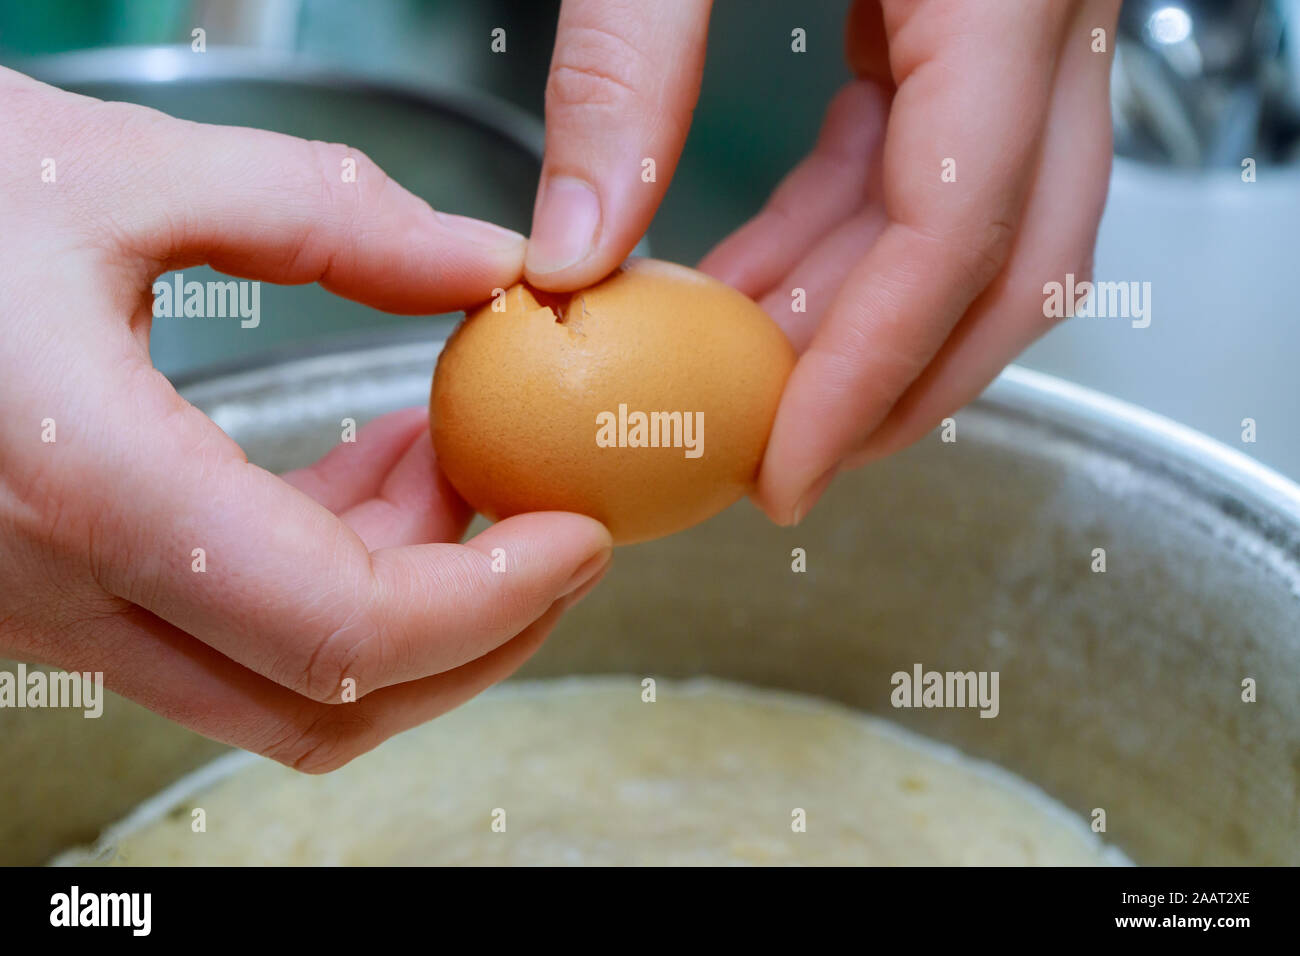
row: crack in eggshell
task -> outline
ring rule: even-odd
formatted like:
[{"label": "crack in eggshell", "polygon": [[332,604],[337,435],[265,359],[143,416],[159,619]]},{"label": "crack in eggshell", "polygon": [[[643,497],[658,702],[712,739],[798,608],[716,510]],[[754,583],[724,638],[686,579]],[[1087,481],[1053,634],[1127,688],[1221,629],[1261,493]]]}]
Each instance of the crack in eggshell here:
[{"label": "crack in eggshell", "polygon": [[586,337],[583,329],[585,321],[590,315],[587,308],[585,295],[578,295],[577,300],[579,307],[578,314],[574,314],[571,300],[566,313],[558,317],[557,321],[575,334]]},{"label": "crack in eggshell", "polygon": [[[537,314],[547,316],[549,320],[577,335],[585,337],[584,324],[591,315],[587,307],[586,295],[579,293],[554,293],[537,289],[526,284],[521,284],[507,292],[506,311],[521,313],[526,316]],[[575,311],[573,304],[575,297],[579,307]]]}]

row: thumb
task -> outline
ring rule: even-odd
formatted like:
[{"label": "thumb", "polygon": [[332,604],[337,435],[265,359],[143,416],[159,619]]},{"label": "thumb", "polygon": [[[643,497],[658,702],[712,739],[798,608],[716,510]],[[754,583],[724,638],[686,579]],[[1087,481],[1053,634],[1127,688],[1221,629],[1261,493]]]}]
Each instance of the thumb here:
[{"label": "thumb", "polygon": [[688,0],[667,4],[602,0],[563,0],[546,94],[546,149],[524,273],[531,284],[551,291],[571,291],[601,279],[625,259],[647,228],[675,170],[698,96],[703,66],[710,0]]}]

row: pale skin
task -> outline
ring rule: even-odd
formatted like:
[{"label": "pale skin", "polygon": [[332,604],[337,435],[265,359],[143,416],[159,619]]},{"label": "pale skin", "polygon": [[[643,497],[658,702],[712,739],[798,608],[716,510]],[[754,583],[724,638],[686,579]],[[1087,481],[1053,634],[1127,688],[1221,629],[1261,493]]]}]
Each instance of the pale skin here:
[{"label": "pale skin", "polygon": [[[512,672],[607,568],[611,541],[601,524],[574,514],[538,513],[505,520],[462,545],[470,511],[439,475],[422,408],[383,417],[310,468],[278,477],[248,463],[237,445],[154,371],[148,353],[152,280],[163,272],[204,262],[234,276],[290,284],[309,282],[388,311],[423,314],[460,309],[521,278],[552,292],[578,289],[612,272],[644,233],[672,177],[699,89],[709,4],[565,0],[547,94],[547,150],[531,239],[429,209],[354,149],[256,131],[185,123],[142,108],[87,100],[0,69],[0,258],[0,306],[7,329],[0,370],[0,655],[104,674],[107,686],[197,731],[312,773],[332,770],[393,735],[450,709]],[[979,392],[1006,362],[1044,330],[1042,283],[1088,272],[1109,169],[1108,55],[1091,52],[1090,31],[1104,28],[1111,49],[1117,0],[949,0],[856,4],[846,27],[848,58],[856,77],[831,102],[818,143],[755,217],[711,252],[700,267],[757,299],[782,326],[800,353],[767,449],[755,498],[778,523],[804,516],[835,473],[900,449]],[[345,184],[338,172],[344,158],[357,160],[357,183]],[[807,290],[808,312],[790,312],[791,288]],[[640,180],[643,157],[656,158],[657,183]],[[41,181],[43,158],[57,161],[57,182]],[[956,159],[957,182],[939,180],[944,159]],[[491,570],[496,548],[507,554],[507,574]],[[195,572],[193,549],[203,548],[206,571]],[[344,703],[349,679],[359,700]]]}]

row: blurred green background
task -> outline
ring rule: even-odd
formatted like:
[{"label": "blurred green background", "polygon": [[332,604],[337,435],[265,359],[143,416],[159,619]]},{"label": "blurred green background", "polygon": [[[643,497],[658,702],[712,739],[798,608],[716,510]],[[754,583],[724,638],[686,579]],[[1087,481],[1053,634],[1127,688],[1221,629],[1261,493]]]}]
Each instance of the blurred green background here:
[{"label": "blurred green background", "polygon": [[[101,98],[135,100],[185,118],[274,129],[307,137],[346,142],[367,152],[391,175],[440,209],[488,218],[527,233],[538,166],[526,143],[538,140],[559,1],[525,3],[484,0],[271,0],[200,2],[177,0],[51,0],[44,3],[0,3],[0,61]],[[715,5],[703,89],[684,156],[648,238],[654,256],[691,264],[753,212],[814,141],[825,104],[849,75],[842,58],[842,25],[849,0],[794,5],[785,0],[721,0]],[[384,315],[311,288],[273,289],[263,285],[261,325],[247,330],[231,319],[157,319],[151,344],[156,365],[182,378],[206,366],[266,358],[311,342],[398,325],[428,326],[429,321]],[[417,95],[396,95],[384,83],[464,104],[467,115],[490,115],[507,131],[482,129]],[[170,59],[110,48],[178,44]],[[807,31],[808,53],[792,53],[790,35],[795,26]],[[197,26],[206,32],[207,54],[191,52],[191,35]],[[491,52],[491,32],[506,29],[506,53]],[[325,68],[305,76],[287,63]],[[48,55],[88,50],[101,52],[62,59]],[[187,270],[186,279],[208,279],[205,270]]]}]

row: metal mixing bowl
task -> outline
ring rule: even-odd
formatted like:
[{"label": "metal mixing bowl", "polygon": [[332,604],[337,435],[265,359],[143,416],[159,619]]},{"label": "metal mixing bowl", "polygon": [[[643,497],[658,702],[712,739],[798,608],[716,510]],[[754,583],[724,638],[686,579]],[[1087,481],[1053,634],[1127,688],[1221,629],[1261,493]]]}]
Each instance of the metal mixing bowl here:
[{"label": "metal mixing bowl", "polygon": [[[1141,864],[1300,863],[1300,489],[1237,453],[1158,417],[1041,375],[1013,368],[957,418],[956,443],[932,436],[906,452],[840,479],[801,528],[777,529],[746,502],[685,534],[619,551],[607,580],[563,623],[521,676],[614,672],[661,676],[709,675],[833,697],[1016,771],[1083,816],[1105,809],[1108,839]],[[37,862],[94,834],[153,792],[220,751],[220,747],[112,697],[99,721],[60,711],[10,711],[0,749],[0,862]],[[182,390],[244,447],[253,461],[278,472],[311,461],[335,443],[342,417],[366,418],[425,401],[439,342],[405,340],[365,350],[307,358],[191,382]],[[936,670],[997,670],[1001,676],[1000,714],[984,720],[973,710],[893,710],[890,675],[918,663]],[[807,551],[807,573],[791,572],[791,550]],[[1258,703],[1241,700],[1245,678],[1258,681]],[[1094,548],[1106,549],[1107,572],[1092,572]]]}]

